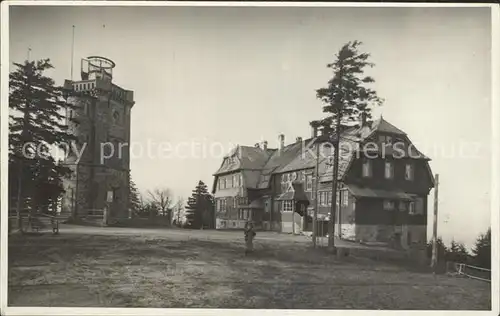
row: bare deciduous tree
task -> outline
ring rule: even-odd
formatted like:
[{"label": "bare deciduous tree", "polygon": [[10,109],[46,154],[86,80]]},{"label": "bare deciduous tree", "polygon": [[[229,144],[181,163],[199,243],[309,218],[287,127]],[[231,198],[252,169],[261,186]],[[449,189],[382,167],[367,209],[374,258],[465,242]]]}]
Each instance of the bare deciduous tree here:
[{"label": "bare deciduous tree", "polygon": [[186,200],[182,197],[178,197],[176,202],[174,206],[174,209],[176,216],[175,220],[177,225],[180,225],[181,221],[181,214],[184,207],[185,201]]},{"label": "bare deciduous tree", "polygon": [[161,212],[163,216],[168,216],[169,219],[171,219],[171,207],[173,203],[173,199],[171,190],[167,188],[158,188],[156,189],[148,192],[151,202],[152,202],[158,207]]}]

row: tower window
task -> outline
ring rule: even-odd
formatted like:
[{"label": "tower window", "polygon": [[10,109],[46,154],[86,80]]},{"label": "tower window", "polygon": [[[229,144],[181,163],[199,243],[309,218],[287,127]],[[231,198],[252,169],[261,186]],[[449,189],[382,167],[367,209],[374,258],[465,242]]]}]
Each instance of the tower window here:
[{"label": "tower window", "polygon": [[113,119],[114,123],[117,123],[118,124],[120,119],[120,115],[119,115],[118,111],[114,111],[113,115]]}]

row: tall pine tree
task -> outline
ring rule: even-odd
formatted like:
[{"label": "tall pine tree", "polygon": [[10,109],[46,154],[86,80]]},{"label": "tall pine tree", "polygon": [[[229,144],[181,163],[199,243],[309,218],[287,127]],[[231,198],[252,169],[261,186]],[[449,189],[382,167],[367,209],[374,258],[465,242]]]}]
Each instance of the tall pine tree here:
[{"label": "tall pine tree", "polygon": [[352,41],[344,45],[336,55],[336,60],[326,66],[333,71],[332,78],[328,81],[327,86],[316,90],[316,95],[325,105],[322,110],[327,116],[323,119],[310,122],[312,126],[323,127],[328,130],[335,131],[338,123],[340,130],[353,125],[353,123],[359,121],[360,115],[365,113],[367,120],[371,120],[371,114],[372,106],[382,104],[382,99],[378,97],[376,92],[366,85],[374,82],[373,78],[364,74],[366,67],[372,67],[375,65],[368,61],[370,54],[359,52],[359,47],[362,43],[358,41]]},{"label": "tall pine tree", "polygon": [[456,242],[455,240],[452,240],[450,247],[448,250],[447,257],[447,261],[449,261],[459,263],[466,263],[468,259],[469,255],[468,252],[463,243]]},{"label": "tall pine tree", "polygon": [[130,176],[130,180],[129,201],[129,206],[131,209],[133,216],[137,216],[141,209],[141,203],[140,194],[134,181],[133,181]]},{"label": "tall pine tree", "polygon": [[[326,66],[332,70],[333,74],[326,87],[316,90],[316,95],[325,105],[322,111],[327,115],[322,120],[312,121],[310,126],[317,127],[322,126],[324,134],[330,135],[334,148],[334,162],[333,172],[335,178],[337,174],[339,162],[339,144],[343,130],[348,127],[353,125],[360,117],[364,117],[368,122],[371,118],[371,107],[375,105],[381,105],[382,101],[377,95],[375,91],[367,87],[367,84],[375,82],[373,78],[364,74],[366,67],[372,67],[375,65],[367,60],[371,56],[367,53],[360,53],[358,50],[362,42],[354,41],[344,45],[337,54],[335,61]],[[328,222],[328,248],[333,250],[334,246],[334,227],[335,217]],[[336,200],[335,193],[336,195],[338,185],[336,179],[332,184],[333,200]],[[336,213],[332,208],[332,214]]]},{"label": "tall pine tree", "polygon": [[64,111],[68,106],[63,98],[65,94],[62,87],[56,86],[54,80],[44,75],[44,71],[53,68],[48,58],[37,61],[27,61],[23,64],[14,63],[16,69],[9,74],[9,105],[11,113],[9,123],[9,191],[15,202],[19,229],[22,230],[21,210],[25,207],[34,210],[46,209],[58,201],[64,191],[61,179],[72,171],[51,156],[50,151],[53,148],[67,149],[76,139],[68,129],[64,122]]},{"label": "tall pine tree", "polygon": [[473,255],[475,263],[479,266],[487,269],[491,268],[491,228],[489,228],[485,234],[481,234],[477,239],[473,249],[472,250]]},{"label": "tall pine tree", "polygon": [[185,213],[186,219],[186,227],[198,229],[203,227],[214,228],[214,200],[212,195],[208,191],[206,184],[200,180],[197,186],[192,192],[192,196],[188,198],[187,205]]}]

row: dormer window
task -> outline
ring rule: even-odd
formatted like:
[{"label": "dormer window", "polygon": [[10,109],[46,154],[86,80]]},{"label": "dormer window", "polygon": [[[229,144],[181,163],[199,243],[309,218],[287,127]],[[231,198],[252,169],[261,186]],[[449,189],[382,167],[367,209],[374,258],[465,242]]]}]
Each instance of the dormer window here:
[{"label": "dormer window", "polygon": [[384,145],[389,145],[393,143],[393,139],[392,136],[386,135],[379,135],[379,142]]}]

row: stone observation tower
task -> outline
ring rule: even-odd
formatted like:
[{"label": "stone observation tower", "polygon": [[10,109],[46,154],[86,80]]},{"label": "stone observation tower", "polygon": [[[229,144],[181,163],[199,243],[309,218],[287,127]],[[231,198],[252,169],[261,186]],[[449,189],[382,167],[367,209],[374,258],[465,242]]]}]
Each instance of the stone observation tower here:
[{"label": "stone observation tower", "polygon": [[105,213],[108,221],[128,217],[129,199],[130,151],[130,115],[134,102],[133,91],[126,90],[113,83],[113,70],[115,63],[109,59],[97,56],[91,56],[81,60],[81,81],[66,80],[64,86],[66,90],[73,90],[72,94],[68,96],[67,102],[74,106],[66,108],[66,123],[78,138],[77,148],[80,153],[76,153],[74,147],[70,151],[64,163],[73,170],[71,177],[63,181],[66,192],[61,212],[77,220],[89,220],[103,223]]}]

